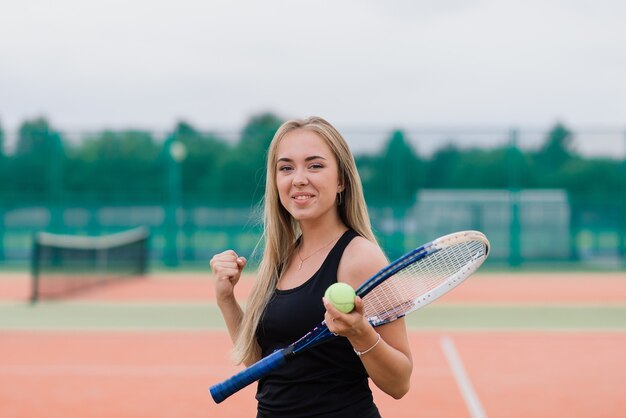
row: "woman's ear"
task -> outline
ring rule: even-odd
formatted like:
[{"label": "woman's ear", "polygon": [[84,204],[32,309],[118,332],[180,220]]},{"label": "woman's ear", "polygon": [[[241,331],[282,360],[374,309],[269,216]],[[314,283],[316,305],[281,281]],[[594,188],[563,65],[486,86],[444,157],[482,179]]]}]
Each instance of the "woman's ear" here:
[{"label": "woman's ear", "polygon": [[345,187],[343,178],[340,178],[338,183],[338,187],[337,192],[340,193],[344,191],[345,189]]}]

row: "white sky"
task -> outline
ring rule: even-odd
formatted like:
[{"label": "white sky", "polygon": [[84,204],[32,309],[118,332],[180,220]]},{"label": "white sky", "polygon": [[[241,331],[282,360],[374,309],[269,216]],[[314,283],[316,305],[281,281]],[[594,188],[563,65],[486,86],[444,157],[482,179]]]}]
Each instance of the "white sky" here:
[{"label": "white sky", "polygon": [[182,118],[201,129],[240,128],[252,114],[270,110],[284,117],[321,115],[338,126],[549,126],[558,120],[574,126],[626,128],[626,2],[622,0],[345,0],[287,1],[269,0],[0,0],[0,122],[6,130],[15,130],[23,120],[44,114],[58,130],[121,128],[169,129]]}]

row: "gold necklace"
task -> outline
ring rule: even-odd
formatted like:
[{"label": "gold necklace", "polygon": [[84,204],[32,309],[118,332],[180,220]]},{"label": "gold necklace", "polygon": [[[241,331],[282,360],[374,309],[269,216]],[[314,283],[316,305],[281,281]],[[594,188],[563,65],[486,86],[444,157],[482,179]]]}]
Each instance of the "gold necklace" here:
[{"label": "gold necklace", "polygon": [[315,251],[311,254],[303,259],[300,255],[300,252],[301,248],[299,245],[297,255],[300,260],[300,262],[298,266],[298,270],[301,270],[303,263],[308,259],[320,251],[327,247],[334,242],[342,235],[343,235],[343,231],[342,234],[336,237],[322,247]]}]

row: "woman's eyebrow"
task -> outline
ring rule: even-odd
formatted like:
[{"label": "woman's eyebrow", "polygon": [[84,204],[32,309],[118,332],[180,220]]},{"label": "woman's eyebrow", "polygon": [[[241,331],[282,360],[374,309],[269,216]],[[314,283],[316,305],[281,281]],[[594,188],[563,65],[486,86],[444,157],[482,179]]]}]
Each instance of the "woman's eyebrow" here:
[{"label": "woman's eyebrow", "polygon": [[[316,155],[315,155],[304,158],[306,163],[307,162],[313,160],[321,159],[323,160],[327,160],[325,157]],[[277,162],[293,162],[293,160],[289,158],[285,157],[282,157],[278,159]]]}]

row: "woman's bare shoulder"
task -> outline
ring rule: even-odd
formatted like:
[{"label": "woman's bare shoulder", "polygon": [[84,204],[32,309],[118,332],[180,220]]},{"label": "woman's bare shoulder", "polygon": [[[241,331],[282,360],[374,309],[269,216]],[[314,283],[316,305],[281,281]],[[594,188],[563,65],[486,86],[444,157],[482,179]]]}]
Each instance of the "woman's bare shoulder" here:
[{"label": "woman's bare shoulder", "polygon": [[375,243],[363,237],[356,236],[348,245],[344,251],[338,270],[338,281],[346,282],[356,289],[359,286],[366,280],[388,264],[388,261],[381,248]]}]

